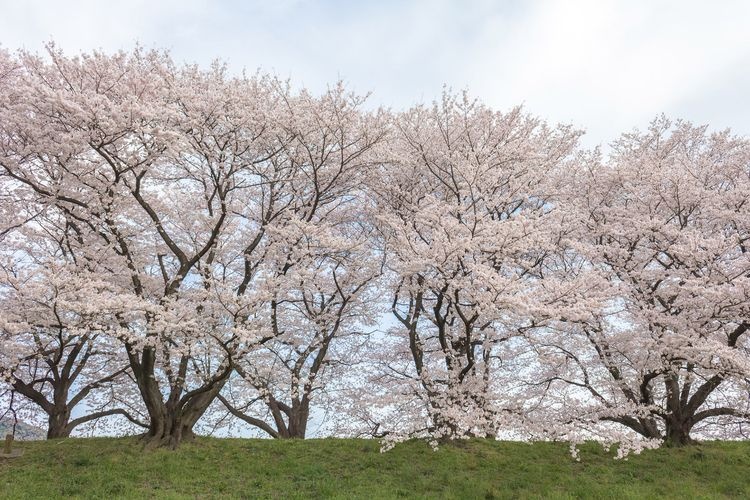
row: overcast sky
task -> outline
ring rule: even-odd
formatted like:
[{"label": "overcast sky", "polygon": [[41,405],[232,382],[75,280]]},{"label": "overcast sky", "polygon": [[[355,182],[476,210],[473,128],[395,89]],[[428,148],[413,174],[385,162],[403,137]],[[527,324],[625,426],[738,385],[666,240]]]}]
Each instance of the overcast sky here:
[{"label": "overcast sky", "polygon": [[130,48],[137,42],[146,47],[169,48],[176,60],[206,64],[217,57],[228,62],[233,70],[262,68],[318,91],[341,77],[358,92],[373,91],[372,102],[399,109],[415,102],[429,102],[438,97],[443,84],[469,92],[501,110],[521,103],[531,112],[553,121],[572,123],[587,130],[586,145],[604,143],[635,126],[644,127],[652,117],[662,112],[716,128],[730,127],[738,133],[750,135],[750,1],[645,1],[443,1],[247,0],[132,0],[124,2],[98,0],[58,1],[28,0],[0,0],[0,43],[4,48],[41,50],[44,41],[53,40],[68,52]]}]

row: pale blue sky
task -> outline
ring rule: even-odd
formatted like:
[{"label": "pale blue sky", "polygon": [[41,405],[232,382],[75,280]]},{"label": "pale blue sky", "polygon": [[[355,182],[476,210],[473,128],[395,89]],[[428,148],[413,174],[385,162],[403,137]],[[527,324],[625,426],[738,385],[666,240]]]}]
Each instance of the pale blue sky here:
[{"label": "pale blue sky", "polygon": [[130,48],[137,41],[147,47],[169,48],[177,60],[204,63],[218,57],[229,62],[232,69],[269,70],[318,91],[340,77],[358,92],[373,91],[372,103],[401,109],[415,102],[429,102],[438,96],[444,83],[457,89],[468,88],[471,93],[501,110],[522,102],[530,112],[554,121],[570,122],[587,130],[586,146],[609,141],[621,132],[645,124],[659,112],[750,135],[750,1],[672,1],[556,0],[542,1],[345,1],[281,0],[277,1],[133,0],[126,2],[95,0],[43,1],[0,0],[0,44],[6,48],[40,49],[44,41],[53,39],[67,51]]}]

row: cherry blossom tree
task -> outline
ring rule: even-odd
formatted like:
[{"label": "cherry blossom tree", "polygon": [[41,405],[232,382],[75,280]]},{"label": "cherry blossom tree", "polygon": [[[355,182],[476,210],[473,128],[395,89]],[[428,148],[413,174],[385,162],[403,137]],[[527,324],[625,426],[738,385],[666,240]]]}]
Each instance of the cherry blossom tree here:
[{"label": "cherry blossom tree", "polygon": [[124,408],[115,406],[107,394],[130,382],[127,361],[105,332],[95,327],[90,319],[97,312],[89,313],[89,304],[78,302],[82,299],[88,303],[90,289],[102,286],[90,277],[83,279],[70,275],[68,269],[57,267],[50,261],[44,271],[29,273],[27,264],[17,268],[4,267],[4,282],[10,290],[4,290],[0,317],[3,352],[0,362],[0,377],[8,384],[8,389],[30,400],[46,417],[47,438],[68,437],[76,427],[103,417],[121,415],[141,426],[145,425]]},{"label": "cherry blossom tree", "polygon": [[[235,370],[242,377],[229,385],[226,396],[220,394],[219,398],[232,415],[276,438],[305,438],[313,404],[325,409],[327,399],[336,395],[324,394],[331,377],[340,377],[345,380],[348,375],[345,370],[348,361],[366,335],[363,330],[372,314],[366,300],[372,300],[373,289],[371,285],[379,270],[367,265],[359,269],[346,269],[347,265],[354,267],[347,252],[339,249],[336,256],[320,259],[318,266],[305,268],[305,273],[317,273],[291,290],[277,289],[271,308],[272,324],[279,332],[260,349],[255,350],[236,362]],[[298,278],[297,273],[286,271],[285,280]]]},{"label": "cherry blossom tree", "polygon": [[[362,109],[364,98],[348,93],[340,83],[318,98],[305,93],[285,99],[285,128],[293,138],[279,149],[273,161],[286,177],[268,188],[264,227],[267,240],[265,267],[272,295],[263,307],[263,315],[269,319],[264,337],[270,339],[262,348],[235,359],[235,370],[241,376],[221,400],[234,416],[274,437],[305,438],[313,397],[325,388],[327,378],[333,373],[329,365],[342,362],[344,352],[372,319],[372,295],[376,278],[380,275],[383,258],[374,252],[372,244],[373,227],[368,212],[366,190],[376,165],[378,148],[385,141],[388,119],[383,111],[367,112]],[[281,202],[275,200],[274,195],[283,196]]]},{"label": "cherry blossom tree", "polygon": [[403,411],[411,407],[408,425],[400,429],[387,429],[392,435],[449,438],[469,436],[495,436],[506,420],[517,415],[511,410],[516,404],[498,375],[502,365],[513,361],[504,355],[530,320],[525,313],[532,298],[530,278],[550,246],[546,232],[555,219],[550,210],[548,178],[567,161],[579,135],[569,127],[551,127],[516,108],[503,115],[461,95],[444,94],[441,102],[431,107],[419,106],[398,116],[398,134],[393,143],[391,160],[383,167],[382,180],[374,189],[378,205],[377,217],[388,254],[390,308],[397,323],[388,333],[394,337],[382,348],[382,370],[378,380],[384,393],[405,395],[407,402],[384,401]]},{"label": "cherry blossom tree", "polygon": [[[127,379],[128,363],[93,318],[89,294],[97,295],[102,283],[96,279],[96,263],[89,252],[82,249],[75,232],[76,222],[30,192],[26,185],[9,172],[0,172],[0,301],[0,340],[2,347],[0,358],[0,376],[11,399],[18,395],[27,398],[37,410],[45,416],[48,438],[66,437],[78,426],[110,415],[123,415],[133,422],[144,425],[124,409],[113,404],[105,394]],[[3,111],[12,105],[19,83],[19,64],[3,53],[0,58],[0,81]],[[4,152],[26,138],[4,133],[1,137]]]},{"label": "cherry blossom tree", "polygon": [[[101,263],[100,270],[118,298],[118,308],[100,308],[115,337],[121,341],[149,417],[148,438],[152,444],[179,444],[210,404],[231,373],[231,345],[255,334],[254,328],[228,327],[226,312],[219,301],[207,298],[225,292],[212,273],[218,251],[251,245],[259,229],[241,221],[255,205],[255,188],[261,180],[256,166],[273,154],[273,141],[287,137],[285,131],[269,132],[268,142],[262,134],[270,130],[268,109],[275,103],[271,81],[260,77],[229,78],[219,64],[206,71],[190,66],[176,68],[167,55],[155,52],[108,55],[98,54],[69,58],[50,46],[49,60],[21,52],[17,80],[2,107],[3,173],[24,189],[23,195],[62,212],[81,245]],[[101,298],[92,296],[95,305]]]},{"label": "cherry blossom tree", "polygon": [[750,419],[748,336],[750,308],[750,143],[727,132],[708,133],[705,128],[678,121],[673,123],[663,117],[654,121],[646,133],[627,133],[614,143],[609,160],[603,163],[596,153],[580,164],[567,180],[567,195],[561,205],[570,225],[556,259],[548,268],[549,283],[566,284],[566,293],[547,293],[548,312],[556,309],[559,321],[539,330],[533,346],[541,356],[535,381],[544,380],[547,404],[541,406],[580,437],[598,436],[602,440],[643,442],[683,445],[693,441],[692,433],[704,437],[739,437],[736,423]]}]

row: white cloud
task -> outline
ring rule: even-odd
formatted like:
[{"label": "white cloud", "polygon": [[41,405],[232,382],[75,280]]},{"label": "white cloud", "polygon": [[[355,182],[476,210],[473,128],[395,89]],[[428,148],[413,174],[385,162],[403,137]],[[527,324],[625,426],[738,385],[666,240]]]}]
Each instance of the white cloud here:
[{"label": "white cloud", "polygon": [[227,59],[233,68],[267,68],[318,90],[341,76],[360,91],[374,90],[373,101],[398,108],[437,97],[443,83],[468,90],[494,106],[505,108],[523,102],[531,112],[551,119],[571,122],[588,130],[588,144],[609,140],[622,131],[645,124],[660,111],[750,135],[750,101],[743,96],[750,80],[750,31],[745,28],[750,15],[750,2],[570,0],[453,2],[431,0],[364,2],[294,0],[274,1],[132,0],[127,2],[73,1],[0,1],[0,43],[9,48],[40,48],[43,41],[53,38],[67,51],[128,48],[138,39],[145,47],[169,47],[177,59],[206,63],[216,57]]}]

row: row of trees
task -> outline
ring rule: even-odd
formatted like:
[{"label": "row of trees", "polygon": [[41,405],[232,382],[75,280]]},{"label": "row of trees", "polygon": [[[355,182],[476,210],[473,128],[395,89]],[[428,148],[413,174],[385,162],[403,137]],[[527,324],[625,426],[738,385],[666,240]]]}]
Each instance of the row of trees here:
[{"label": "row of trees", "polygon": [[622,451],[660,443],[687,444],[692,436],[742,438],[750,416],[750,141],[659,117],[646,132],[623,134],[607,157],[578,147],[579,130],[550,125],[517,109],[501,114],[463,95],[446,92],[440,102],[400,112],[367,109],[364,99],[337,85],[318,97],[265,74],[230,76],[225,67],[178,66],[165,53],[140,51],[68,57],[51,46],[46,56],[0,53],[0,377],[5,405],[29,418],[45,415],[51,439],[101,419],[142,428],[148,446],[176,446],[199,426],[216,427],[238,420],[277,438],[304,437],[312,420],[332,434],[386,436],[390,443],[413,436],[435,440],[480,436],[620,442]]}]

